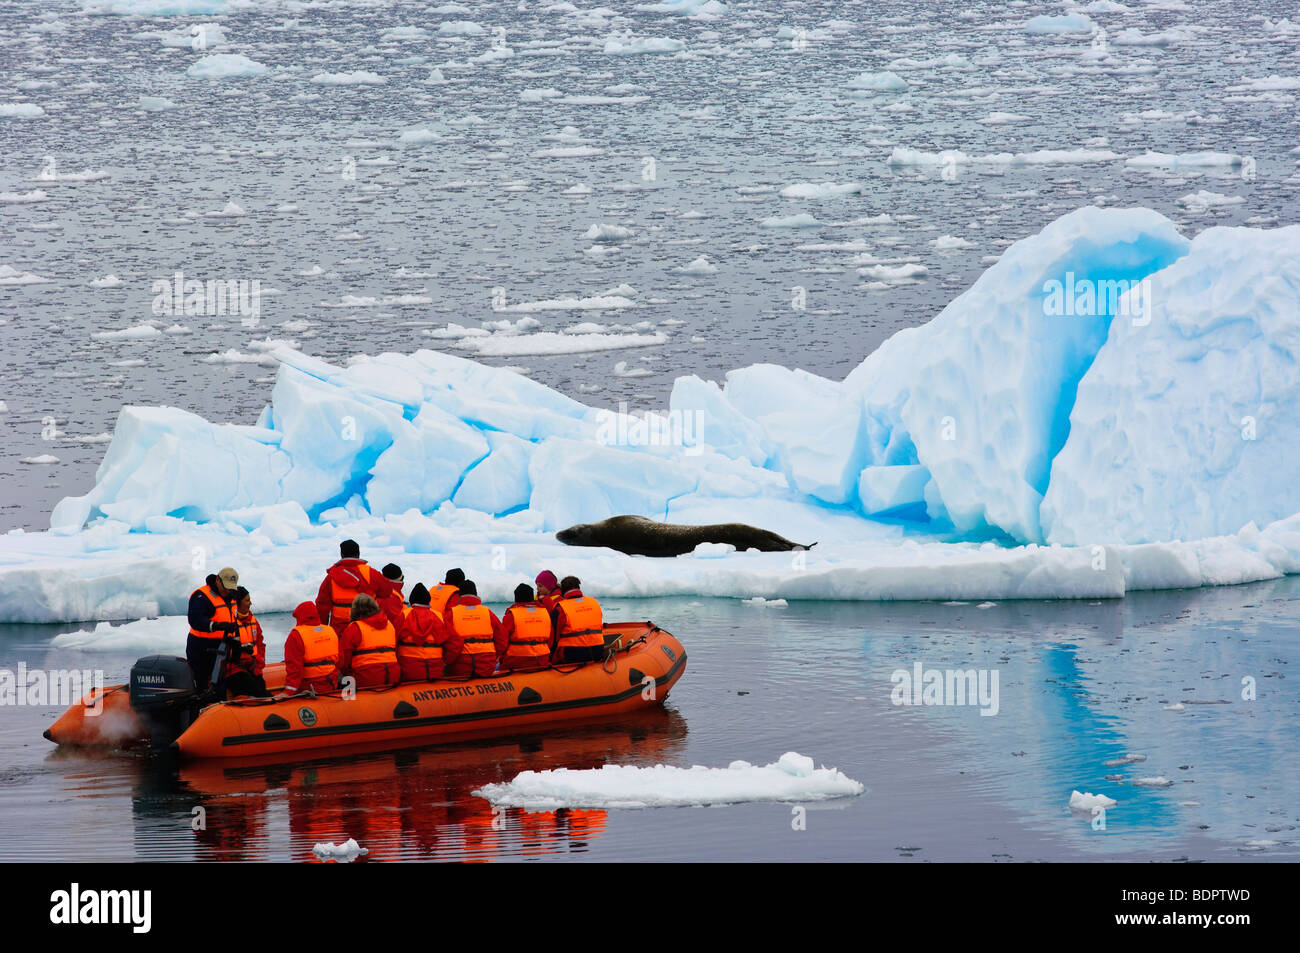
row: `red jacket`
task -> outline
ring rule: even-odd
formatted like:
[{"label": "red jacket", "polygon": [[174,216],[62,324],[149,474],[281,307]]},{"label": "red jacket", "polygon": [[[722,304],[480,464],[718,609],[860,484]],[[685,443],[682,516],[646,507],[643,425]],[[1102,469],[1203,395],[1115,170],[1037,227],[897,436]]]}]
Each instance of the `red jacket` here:
[{"label": "red jacket", "polygon": [[[291,630],[286,640],[284,651],[285,669],[285,692],[292,694],[299,690],[310,687],[319,692],[327,692],[338,688],[338,677],[337,673],[327,678],[313,679],[305,677],[304,654],[304,646],[301,637],[296,630]],[[313,603],[303,602],[294,611],[294,618],[298,625],[314,626],[321,624],[317,610]]]},{"label": "red jacket", "polygon": [[402,589],[404,584],[385,578],[390,588],[389,595],[377,600],[381,608],[395,627],[400,633],[403,623],[404,611],[406,604]]},{"label": "red jacket", "polygon": [[[505,634],[500,619],[489,609],[489,614],[492,624],[495,653],[484,653],[474,656],[463,654],[464,638],[456,634],[452,628],[449,608],[446,623],[448,637],[444,645],[444,670],[447,676],[464,677],[470,676],[485,677],[491,676],[495,671],[497,660],[503,645],[508,643],[508,638]],[[473,606],[482,604],[477,596],[459,594],[456,604],[462,606]]]},{"label": "red jacket", "polygon": [[[379,570],[369,566],[363,559],[341,559],[330,568],[320,586],[315,602],[320,620],[325,624],[333,624],[332,616],[341,614],[341,622],[346,622],[349,614],[347,609],[340,607],[336,614],[333,598],[333,581],[347,588],[371,595],[381,604],[391,596],[392,585]],[[371,581],[367,584],[356,568],[360,565],[367,565]]]},{"label": "red jacket", "polygon": [[442,646],[445,654],[445,645],[450,633],[436,612],[425,606],[413,605],[397,627],[399,648],[398,654],[402,680],[407,681],[441,678],[445,669],[442,662],[431,662],[426,669],[422,662],[403,660],[400,646]]},{"label": "red jacket", "polygon": [[[356,622],[349,622],[339,640],[339,670],[344,675],[352,675],[356,680],[356,688],[383,687],[394,685],[401,679],[395,651],[390,661],[366,661],[368,655],[361,655],[362,662],[354,668],[353,663],[354,656],[361,643],[361,631]],[[382,609],[363,621],[372,626],[381,628],[390,623],[388,618]]]}]

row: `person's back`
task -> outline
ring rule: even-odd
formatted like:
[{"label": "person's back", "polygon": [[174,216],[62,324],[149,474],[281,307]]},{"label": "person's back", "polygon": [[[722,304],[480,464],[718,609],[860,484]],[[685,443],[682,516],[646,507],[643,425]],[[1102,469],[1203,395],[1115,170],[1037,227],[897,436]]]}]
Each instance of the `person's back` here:
[{"label": "person's back", "polygon": [[320,622],[317,607],[312,602],[303,602],[293,611],[297,626],[290,632],[285,645],[285,694],[294,694],[309,688],[318,693],[336,690],[339,684],[338,662],[339,658],[339,639],[333,628]]},{"label": "person's back", "polygon": [[439,614],[445,621],[449,621],[449,610],[458,603],[460,592],[460,588],[465,581],[465,574],[461,569],[455,568],[447,571],[443,583],[435,585],[430,591],[429,607]]},{"label": "person's back", "polygon": [[378,601],[390,598],[393,586],[382,574],[374,570],[359,554],[359,547],[353,540],[345,540],[340,546],[340,559],[328,570],[319,590],[316,602],[319,617],[341,633],[351,621],[350,611],[355,598],[361,594],[369,595]]},{"label": "person's back", "polygon": [[383,567],[382,575],[388,586],[388,591],[387,595],[376,600],[396,629],[400,630],[407,606],[403,593],[404,585],[404,578],[401,568],[392,562]]},{"label": "person's back", "polygon": [[498,659],[497,645],[501,632],[501,621],[478,598],[475,584],[467,579],[461,586],[458,601],[449,611],[450,635],[448,639],[444,668],[446,675],[456,677],[488,677],[495,673]]},{"label": "person's back", "polygon": [[410,595],[410,603],[406,608],[402,621],[398,628],[397,654],[402,682],[442,679],[444,672],[443,646],[449,636],[441,616],[429,607],[429,593],[422,584],[416,583]]},{"label": "person's back", "polygon": [[555,649],[554,662],[559,663],[578,663],[604,660],[603,612],[597,600],[581,593],[580,582],[576,577],[565,577],[559,586],[564,595],[555,606]]},{"label": "person's back", "polygon": [[502,624],[504,635],[504,644],[498,646],[501,668],[506,671],[523,672],[540,670],[549,667],[553,644],[553,629],[549,612],[534,599],[531,587],[522,584],[515,589],[515,601],[503,615]]},{"label": "person's back", "polygon": [[396,654],[397,638],[395,627],[379,607],[375,599],[366,595],[358,595],[350,611],[352,620],[345,630],[340,641],[340,667],[344,674],[354,676],[358,688],[391,687],[399,682],[399,667]]}]

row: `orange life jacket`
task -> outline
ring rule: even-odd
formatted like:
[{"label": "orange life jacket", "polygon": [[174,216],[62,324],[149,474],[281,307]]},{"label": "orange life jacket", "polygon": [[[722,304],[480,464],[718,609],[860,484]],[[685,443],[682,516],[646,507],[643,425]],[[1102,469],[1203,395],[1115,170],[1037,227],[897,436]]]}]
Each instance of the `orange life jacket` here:
[{"label": "orange life jacket", "polygon": [[238,632],[241,644],[245,648],[251,648],[255,646],[258,627],[258,623],[255,617],[251,613],[247,616],[243,617],[236,616],[236,621],[239,628]]},{"label": "orange life jacket", "polygon": [[447,604],[453,595],[459,594],[458,587],[444,583],[435,585],[430,592],[430,608],[438,614],[440,618],[446,618]]},{"label": "orange life jacket", "polygon": [[544,609],[538,606],[512,606],[507,613],[513,621],[513,629],[511,633],[507,656],[518,658],[544,658],[550,655],[551,623],[549,615]]},{"label": "orange life jacket", "polygon": [[331,588],[331,624],[344,628],[349,622],[351,605],[356,596],[361,593],[373,594],[374,590],[371,576],[372,570],[366,562],[359,562],[355,567],[356,574],[364,581],[364,586],[351,586],[338,582],[333,573],[330,574]]},{"label": "orange life jacket", "polygon": [[360,641],[357,648],[353,651],[353,667],[376,665],[396,662],[397,635],[393,624],[386,617],[382,626],[374,626],[367,620],[354,620],[360,634]]},{"label": "orange life jacket", "polygon": [[585,596],[573,598],[563,598],[557,605],[558,619],[556,645],[558,649],[584,647],[604,647],[602,610],[595,599]]},{"label": "orange life jacket", "polygon": [[[213,607],[212,623],[236,622],[236,608],[233,601],[228,602],[220,596],[209,586],[205,585],[195,591],[201,593],[209,600]],[[206,632],[190,627],[189,634],[197,638],[210,639],[221,639],[226,633],[219,631]]]},{"label": "orange life jacket", "polygon": [[490,610],[482,604],[475,605],[456,605],[450,611],[452,631],[464,641],[463,653],[472,655],[495,652],[495,642]]},{"label": "orange life jacket", "polygon": [[233,664],[237,667],[252,672],[256,666],[257,658],[256,646],[257,642],[258,622],[252,613],[244,617],[236,616],[236,620],[241,648],[239,659]]},{"label": "orange life jacket", "polygon": [[291,631],[299,633],[303,646],[304,679],[312,681],[336,677],[339,652],[337,635],[331,627],[323,625],[298,625]]}]

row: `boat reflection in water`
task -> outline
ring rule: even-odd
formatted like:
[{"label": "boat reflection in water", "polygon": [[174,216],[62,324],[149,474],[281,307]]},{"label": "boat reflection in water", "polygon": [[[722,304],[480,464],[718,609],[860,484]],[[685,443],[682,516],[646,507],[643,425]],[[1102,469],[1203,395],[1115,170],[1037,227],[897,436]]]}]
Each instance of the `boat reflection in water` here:
[{"label": "boat reflection in water", "polygon": [[364,860],[432,859],[477,861],[585,851],[605,830],[608,819],[604,810],[572,809],[532,812],[514,808],[497,808],[471,792],[488,783],[510,780],[521,771],[559,768],[592,769],[611,762],[651,765],[671,759],[685,744],[687,725],[677,712],[652,709],[607,725],[522,735],[510,741],[466,742],[275,764],[238,761],[184,763],[175,770],[173,794],[191,803],[196,858],[222,861],[261,860],[317,861],[312,846],[326,842],[340,844],[352,837],[369,852]]}]

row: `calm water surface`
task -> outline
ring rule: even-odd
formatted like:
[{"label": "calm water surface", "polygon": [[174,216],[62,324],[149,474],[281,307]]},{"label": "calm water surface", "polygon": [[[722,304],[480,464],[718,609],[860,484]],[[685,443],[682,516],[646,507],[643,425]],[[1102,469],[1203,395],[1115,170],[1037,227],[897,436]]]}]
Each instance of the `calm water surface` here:
[{"label": "calm water surface", "polygon": [[[58,709],[0,708],[0,860],[312,860],[312,844],[355,837],[375,860],[973,860],[1295,860],[1298,854],[1300,693],[1287,675],[1300,650],[1300,578],[1270,583],[1215,590],[1133,594],[1124,601],[1003,603],[998,605],[793,603],[784,608],[758,608],[726,600],[611,600],[611,617],[653,619],[679,637],[689,650],[689,668],[662,711],[610,724],[550,733],[256,767],[178,766],[166,758],[57,751],[39,736]],[[806,830],[794,830],[791,804],[755,803],[722,807],[527,812],[509,808],[499,819],[473,789],[529,769],[627,764],[723,767],[737,758],[764,765],[793,749],[866,784],[861,797],[806,805]],[[890,674],[920,662],[925,669],[979,669],[998,672],[998,713],[983,717],[974,706],[895,706]],[[123,678],[134,656],[52,650],[48,641],[66,626],[0,626],[0,666],[102,667],[110,683]],[[1117,801],[1101,830],[1067,806],[1072,789],[1106,794]],[[274,647],[292,622],[270,615],[263,622]],[[190,822],[198,805],[206,809],[207,830],[195,832]],[[1144,762],[1106,767],[1127,753],[1146,755]],[[1133,780],[1166,777],[1168,787],[1138,787]],[[1243,700],[1242,678],[1254,678],[1256,698]]]}]

